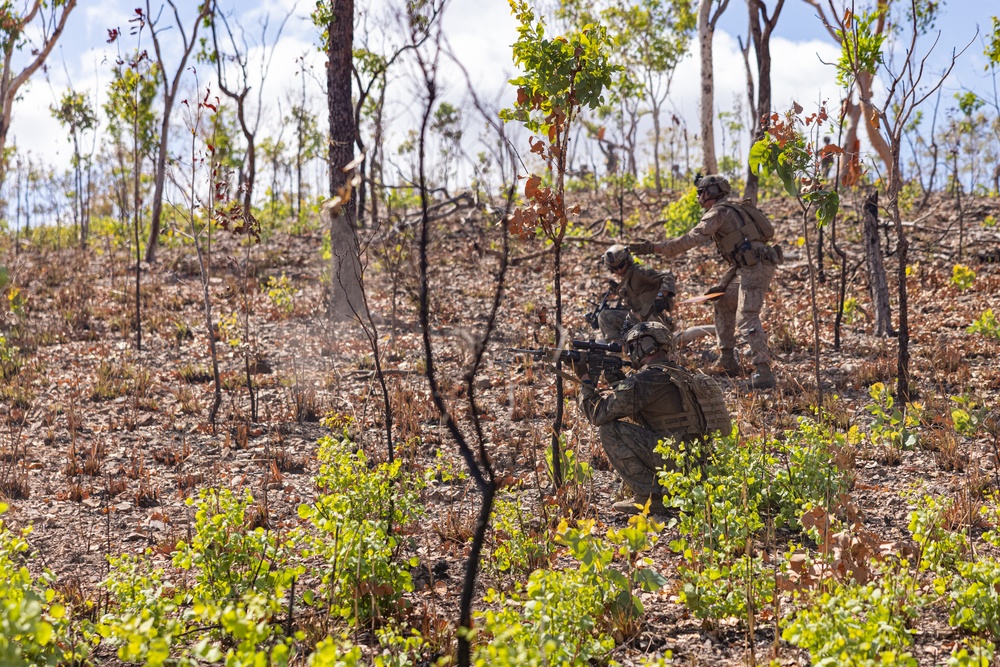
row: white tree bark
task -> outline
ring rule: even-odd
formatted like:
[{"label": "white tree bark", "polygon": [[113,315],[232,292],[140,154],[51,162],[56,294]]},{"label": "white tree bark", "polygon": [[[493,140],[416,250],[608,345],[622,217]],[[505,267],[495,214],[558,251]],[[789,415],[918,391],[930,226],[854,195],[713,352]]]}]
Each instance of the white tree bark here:
[{"label": "white tree bark", "polygon": [[719,173],[715,151],[714,124],[714,89],[713,56],[714,22],[710,17],[713,0],[700,0],[697,25],[699,42],[701,83],[700,108],[700,130],[703,156],[702,165],[703,173],[710,174]]},{"label": "white tree bark", "polygon": [[[0,43],[0,56],[3,60],[0,64],[0,157],[4,152],[7,135],[11,122],[13,105],[17,98],[19,89],[45,61],[62,33],[67,19],[77,4],[77,0],[68,0],[58,7],[51,7],[51,16],[45,16],[45,10],[50,9],[48,5],[40,0],[33,0],[28,8],[21,16],[13,15],[5,8],[0,10],[0,15],[8,22],[14,24],[6,29],[7,34],[22,33],[29,24],[38,19],[44,26],[44,37],[41,46],[36,48],[20,48],[19,39],[9,38]],[[31,53],[33,59],[16,74],[12,69],[13,54],[22,53]],[[0,158],[0,186],[5,181],[5,162]],[[61,12],[57,20],[56,12]]]}]

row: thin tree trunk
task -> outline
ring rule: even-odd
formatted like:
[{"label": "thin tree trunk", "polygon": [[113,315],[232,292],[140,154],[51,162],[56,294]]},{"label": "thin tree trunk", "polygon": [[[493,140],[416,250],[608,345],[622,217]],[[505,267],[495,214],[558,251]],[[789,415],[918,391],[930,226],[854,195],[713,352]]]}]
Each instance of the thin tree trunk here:
[{"label": "thin tree trunk", "polygon": [[[186,62],[197,41],[198,31],[213,3],[205,2],[194,22],[190,41],[188,40],[177,9],[172,0],[167,0],[173,10],[184,48],[178,65],[172,80],[168,83],[165,65],[155,25],[151,24],[150,29],[164,87],[160,140],[155,160],[154,173],[154,190],[152,204],[150,233],[146,253],[146,261],[151,264],[155,261],[160,232],[162,212],[162,202],[166,171],[166,161],[169,138],[170,119],[173,105],[175,101],[180,78],[185,70]],[[151,18],[150,1],[146,0],[146,15]]]},{"label": "thin tree trunk", "polygon": [[873,305],[876,336],[895,336],[891,324],[891,312],[889,300],[887,280],[878,232],[878,192],[876,191],[866,199],[863,208],[863,232],[871,295]]},{"label": "thin tree trunk", "polygon": [[[328,106],[330,123],[329,175],[331,196],[335,198],[342,194],[348,194],[345,167],[353,161],[357,130],[352,102],[353,55],[352,51],[353,35],[354,0],[337,0],[335,15],[329,26],[327,81]],[[367,315],[361,290],[360,249],[356,231],[356,198],[350,197],[342,206],[331,210],[330,221],[332,258],[331,286],[328,313],[335,320],[350,320],[356,312],[363,318]]]},{"label": "thin tree trunk", "polygon": [[718,174],[718,166],[715,150],[714,123],[714,88],[713,51],[714,31],[719,17],[728,4],[728,0],[723,0],[713,16],[711,9],[715,0],[699,0],[697,28],[699,43],[701,84],[699,111],[700,130],[703,156],[703,169],[706,174]]}]

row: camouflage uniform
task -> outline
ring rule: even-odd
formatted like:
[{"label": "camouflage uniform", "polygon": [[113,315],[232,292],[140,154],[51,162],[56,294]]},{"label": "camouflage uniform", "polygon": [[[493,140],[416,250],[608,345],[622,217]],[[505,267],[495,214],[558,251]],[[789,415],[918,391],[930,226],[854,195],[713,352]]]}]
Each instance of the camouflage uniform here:
[{"label": "camouflage uniform", "polygon": [[656,471],[667,463],[654,449],[660,440],[667,438],[689,441],[718,430],[728,434],[731,430],[730,417],[721,391],[712,379],[702,374],[694,374],[664,362],[655,362],[644,366],[618,383],[609,394],[603,395],[589,382],[582,385],[580,406],[590,423],[599,427],[599,437],[612,465],[637,497],[659,496],[661,492],[656,477]]},{"label": "camouflage uniform", "polygon": [[767,335],[760,319],[760,311],[780,257],[778,250],[762,241],[754,240],[741,247],[743,238],[734,240],[744,223],[736,207],[723,196],[703,215],[698,225],[686,234],[667,241],[660,245],[659,253],[668,258],[679,255],[694,247],[714,241],[721,256],[731,266],[717,286],[724,287],[725,294],[714,302],[717,343],[721,351],[731,355],[736,343],[735,334],[737,327],[749,344],[753,363],[757,366],[770,366],[771,359]]},{"label": "camouflage uniform", "polygon": [[[604,339],[610,342],[620,341],[624,330],[639,322],[646,321],[658,321],[667,326],[672,332],[674,328],[670,315],[676,290],[675,279],[671,272],[658,271],[648,267],[631,264],[622,278],[618,291],[622,307],[605,309],[598,315],[598,322]],[[663,294],[667,302],[667,309],[656,313],[654,306],[658,294]]]}]

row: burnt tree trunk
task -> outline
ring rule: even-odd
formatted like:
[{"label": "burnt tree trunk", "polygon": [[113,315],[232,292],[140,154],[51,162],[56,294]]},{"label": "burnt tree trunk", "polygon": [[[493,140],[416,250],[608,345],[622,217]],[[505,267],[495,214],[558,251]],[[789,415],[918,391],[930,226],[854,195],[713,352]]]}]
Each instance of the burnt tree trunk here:
[{"label": "burnt tree trunk", "polygon": [[350,194],[351,186],[347,181],[348,176],[344,169],[353,162],[357,131],[352,101],[354,0],[333,0],[334,13],[329,29],[327,80],[330,132],[329,165],[331,197],[348,199],[341,206],[330,209],[330,224],[332,260],[331,287],[327,313],[337,321],[363,319],[366,314],[361,284],[360,249],[355,225],[356,213],[355,198]]},{"label": "burnt tree trunk", "polygon": [[866,259],[869,277],[869,286],[873,305],[876,336],[892,336],[896,334],[892,329],[887,279],[878,231],[878,191],[866,198],[863,208],[863,233]]}]

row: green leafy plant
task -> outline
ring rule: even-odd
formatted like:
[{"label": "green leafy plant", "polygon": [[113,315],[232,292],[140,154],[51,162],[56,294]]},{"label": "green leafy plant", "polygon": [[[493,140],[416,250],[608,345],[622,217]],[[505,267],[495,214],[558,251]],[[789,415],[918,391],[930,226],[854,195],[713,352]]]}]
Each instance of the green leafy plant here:
[{"label": "green leafy plant", "polygon": [[920,405],[912,403],[906,404],[906,412],[900,408],[888,387],[884,383],[878,382],[869,387],[869,396],[874,400],[865,409],[873,415],[874,419],[868,430],[868,437],[875,450],[888,460],[898,462],[900,451],[914,449],[918,440],[915,428],[919,423]]},{"label": "green leafy plant", "polygon": [[265,284],[266,293],[272,305],[276,311],[285,315],[291,314],[294,309],[294,298],[296,291],[293,287],[291,281],[283,271],[280,277],[269,276]]},{"label": "green leafy plant", "polygon": [[953,271],[951,279],[951,283],[963,291],[967,290],[974,284],[976,277],[976,273],[966,265],[956,263],[953,267]]},{"label": "green leafy plant", "polygon": [[[585,461],[578,460],[576,451],[566,446],[564,436],[561,440],[560,454],[561,462],[560,468],[564,483],[575,485],[583,485],[589,482],[593,475],[591,465]],[[555,479],[555,470],[553,464],[551,449],[547,449],[545,453],[547,468],[550,478]]]},{"label": "green leafy plant", "polygon": [[795,646],[809,651],[813,665],[830,665],[849,664],[861,667],[876,667],[888,664],[915,667],[918,663],[908,649],[912,643],[912,632],[907,626],[915,617],[922,599],[915,581],[903,570],[897,573],[886,571],[881,582],[862,585],[852,582],[838,586],[831,592],[824,592],[795,614],[783,629],[782,638]]},{"label": "green leafy plant", "polygon": [[700,221],[703,210],[698,202],[697,189],[692,186],[686,190],[682,196],[668,205],[662,213],[664,231],[668,238],[685,234]]},{"label": "green leafy plant", "polygon": [[671,548],[682,555],[685,562],[678,568],[683,584],[678,598],[698,617],[711,626],[724,618],[744,619],[772,601],[774,588],[774,567],[765,562],[763,556],[748,549],[754,540],[764,537],[768,526],[802,529],[799,520],[803,511],[814,506],[827,506],[836,503],[848,484],[846,474],[836,467],[836,451],[847,443],[847,436],[805,418],[799,420],[798,428],[785,433],[783,441],[755,438],[741,440],[737,432],[702,443],[662,443],[658,450],[673,464],[659,476],[668,502],[682,511],[676,526],[681,537],[671,542]]},{"label": "green leafy plant", "polygon": [[[0,518],[0,627],[0,665],[62,665],[83,663],[89,652],[88,636],[90,632],[86,625],[73,625],[67,603],[55,592],[55,575],[45,568],[37,577],[31,574],[28,567],[31,556],[27,538],[31,532],[30,527],[13,534]],[[7,505],[0,503],[0,517],[7,511]]]},{"label": "green leafy plant", "polygon": [[23,362],[20,356],[20,348],[10,343],[4,334],[0,333],[0,378],[6,380],[10,380],[20,371]]},{"label": "green leafy plant", "polygon": [[968,646],[957,646],[952,649],[947,662],[947,667],[988,667],[992,664],[996,649],[995,644],[972,637]]},{"label": "green leafy plant", "polygon": [[[484,599],[495,608],[478,613],[484,641],[475,651],[474,665],[519,665],[586,664],[593,661],[603,662],[616,644],[611,632],[632,637],[645,610],[635,590],[656,591],[666,582],[651,566],[651,561],[641,554],[652,546],[662,526],[643,514],[631,518],[627,527],[620,530],[609,530],[604,540],[594,534],[595,522],[583,520],[573,529],[564,521],[558,526],[556,539],[578,563],[576,569],[557,570],[539,569],[532,573],[527,583],[508,595],[490,589]],[[617,555],[621,557],[621,569],[614,567]]]},{"label": "green leafy plant", "polygon": [[857,299],[853,297],[848,297],[844,299],[843,310],[844,324],[853,324],[857,319],[860,309]]},{"label": "green leafy plant", "polygon": [[321,579],[323,586],[319,595],[309,591],[303,595],[307,604],[321,606],[332,616],[353,624],[394,609],[404,594],[413,589],[409,568],[418,564],[418,560],[397,558],[401,538],[397,530],[408,525],[420,514],[419,489],[423,482],[418,477],[403,473],[402,461],[370,465],[366,456],[347,439],[321,438],[318,457],[322,465],[315,481],[320,492],[314,504],[299,506],[299,517],[308,521],[314,530],[299,537],[303,555],[319,557],[327,564]]},{"label": "green leafy plant", "polygon": [[908,527],[919,550],[917,561],[919,569],[935,572],[943,572],[953,569],[958,561],[968,550],[968,541],[962,533],[946,530],[943,525],[945,513],[950,509],[952,502],[928,495],[920,498],[915,509],[910,514]]},{"label": "green leafy plant", "polygon": [[[198,599],[222,602],[242,598],[247,592],[265,592],[289,584],[292,574],[283,568],[289,557],[286,547],[278,543],[274,532],[249,526],[251,513],[260,512],[248,490],[239,498],[228,490],[202,489],[197,500],[188,497],[186,504],[196,506],[193,538],[189,542],[179,541],[172,560],[173,565],[183,571],[192,571],[196,580],[191,593]],[[255,516],[253,522],[257,523],[267,517]]]},{"label": "green leafy plant", "polygon": [[994,314],[992,309],[988,308],[969,326],[966,328],[966,332],[972,334],[978,333],[985,337],[1000,340],[1000,324]]},{"label": "green leafy plant", "polygon": [[510,493],[500,493],[494,501],[493,512],[491,524],[493,529],[493,544],[490,558],[486,560],[484,565],[487,571],[515,575],[528,572],[547,564],[555,548],[549,538],[547,526],[537,521],[526,520],[521,505],[522,500],[518,494]]},{"label": "green leafy plant", "polygon": [[950,578],[938,578],[935,583],[935,590],[941,595],[947,595],[950,601],[949,624],[975,634],[987,633],[995,640],[1000,638],[1000,561],[993,557],[980,557],[970,561],[961,560],[955,564],[956,574]]}]

